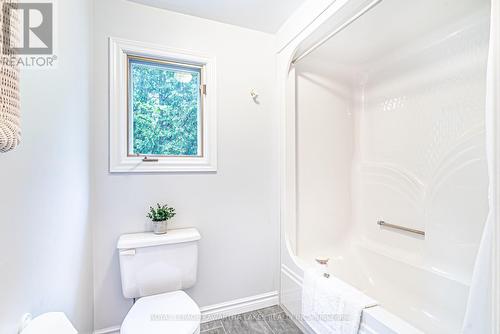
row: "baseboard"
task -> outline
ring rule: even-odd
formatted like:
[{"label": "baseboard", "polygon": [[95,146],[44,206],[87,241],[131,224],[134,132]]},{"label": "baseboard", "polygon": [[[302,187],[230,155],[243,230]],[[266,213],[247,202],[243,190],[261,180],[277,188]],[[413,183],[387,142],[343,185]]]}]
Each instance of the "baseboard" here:
[{"label": "baseboard", "polygon": [[103,328],[105,329],[96,330],[92,333],[94,334],[119,334],[120,332],[120,326],[112,326],[114,327]]},{"label": "baseboard", "polygon": [[[202,322],[208,322],[213,320],[222,319],[222,318],[252,311],[276,305],[279,303],[278,292],[274,291],[272,292],[266,293],[221,303],[203,307],[201,308]],[[93,334],[120,334],[120,326],[114,326],[111,327],[93,331]]]},{"label": "baseboard", "polygon": [[204,307],[201,308],[202,318],[202,322],[208,322],[214,320],[221,319],[226,317],[249,312],[268,307],[278,305],[279,301],[277,290],[272,292],[266,293],[244,298],[222,303]]}]

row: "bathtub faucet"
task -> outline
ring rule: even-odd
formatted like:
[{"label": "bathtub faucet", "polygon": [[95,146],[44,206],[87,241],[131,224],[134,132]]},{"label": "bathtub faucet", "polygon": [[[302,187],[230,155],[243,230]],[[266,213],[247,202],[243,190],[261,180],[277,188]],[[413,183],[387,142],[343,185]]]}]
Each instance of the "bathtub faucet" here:
[{"label": "bathtub faucet", "polygon": [[330,274],[328,272],[328,263],[330,259],[326,257],[319,257],[315,259],[317,263],[324,267],[324,271],[323,275],[325,278],[329,278],[330,276]]}]

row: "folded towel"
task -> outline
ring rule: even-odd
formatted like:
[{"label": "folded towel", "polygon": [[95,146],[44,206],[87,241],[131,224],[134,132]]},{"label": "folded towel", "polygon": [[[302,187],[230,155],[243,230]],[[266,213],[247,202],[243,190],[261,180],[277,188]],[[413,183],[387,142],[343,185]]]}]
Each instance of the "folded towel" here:
[{"label": "folded towel", "polygon": [[357,334],[359,330],[361,320],[361,316],[363,309],[377,305],[377,302],[353,287],[337,278],[332,275],[328,278],[324,277],[321,271],[310,269],[305,272],[303,285],[302,298],[302,315],[309,326],[318,334]]}]

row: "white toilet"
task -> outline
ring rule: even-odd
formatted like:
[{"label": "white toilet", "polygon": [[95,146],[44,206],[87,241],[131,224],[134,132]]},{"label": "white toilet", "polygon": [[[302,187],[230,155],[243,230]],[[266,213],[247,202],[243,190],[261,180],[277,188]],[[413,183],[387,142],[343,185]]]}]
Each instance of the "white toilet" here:
[{"label": "white toilet", "polygon": [[23,334],[48,334],[46,333],[55,334],[77,334],[77,332],[65,314],[61,312],[50,312],[38,316],[37,318],[32,318],[31,314],[26,314],[23,316],[21,325],[19,329],[18,333]]},{"label": "white toilet", "polygon": [[200,322],[201,316],[199,307],[183,290],[191,287],[195,284],[197,275],[198,241],[201,237],[198,231],[193,228],[170,230],[165,235],[157,235],[150,233],[127,234],[120,237],[118,245],[123,295],[127,298],[133,298],[137,299],[123,322],[120,334],[198,334],[200,330]]}]

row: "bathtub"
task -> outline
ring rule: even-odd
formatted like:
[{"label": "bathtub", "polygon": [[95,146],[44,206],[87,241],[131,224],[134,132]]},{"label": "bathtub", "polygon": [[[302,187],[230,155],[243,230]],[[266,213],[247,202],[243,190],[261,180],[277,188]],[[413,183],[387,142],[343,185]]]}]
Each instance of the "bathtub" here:
[{"label": "bathtub", "polygon": [[[301,35],[279,54],[278,60],[283,66],[283,85],[281,159],[281,305],[309,332],[307,324],[301,321],[301,294],[304,271],[313,266],[317,257],[330,257],[330,273],[378,301],[380,305],[363,311],[360,333],[376,334],[402,333],[453,334],[461,332],[475,258],[488,212],[484,109],[489,31],[489,0],[464,0],[453,6],[446,0],[386,0],[380,1],[350,0],[317,19],[312,30]],[[339,32],[313,52],[302,58],[305,51],[333,32]],[[417,233],[379,226],[380,220],[421,233]],[[362,9],[370,7],[368,11],[348,26],[343,26]]]},{"label": "bathtub", "polygon": [[[410,262],[402,257],[396,257],[393,252],[385,252],[361,240],[341,249],[322,252],[321,256],[328,254],[330,259],[328,272],[378,301],[380,306],[369,308],[363,311],[360,333],[402,333],[406,334],[421,333],[459,333],[461,329],[461,324],[464,314],[463,306],[467,299],[468,285],[431,268],[426,268]],[[301,294],[303,273],[307,268],[316,267],[315,259],[319,254],[303,254],[301,258],[295,258],[293,266],[282,265],[282,305],[294,315],[301,315]],[[307,328],[307,324],[302,322],[303,326]]]}]

